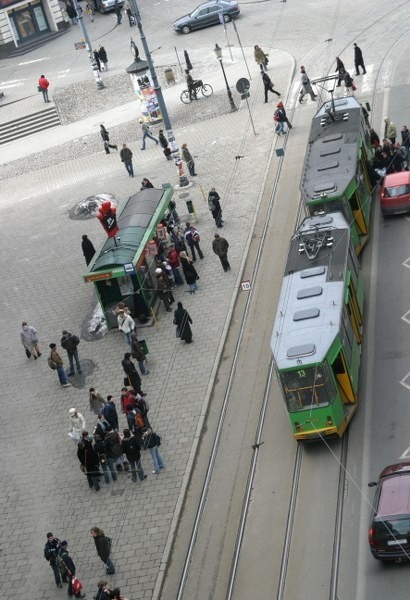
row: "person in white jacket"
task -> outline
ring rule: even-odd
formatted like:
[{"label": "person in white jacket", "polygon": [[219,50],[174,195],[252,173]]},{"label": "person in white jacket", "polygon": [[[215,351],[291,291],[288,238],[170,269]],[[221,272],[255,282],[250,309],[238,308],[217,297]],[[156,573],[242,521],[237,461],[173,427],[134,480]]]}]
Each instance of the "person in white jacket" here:
[{"label": "person in white jacket", "polygon": [[124,309],[120,309],[118,312],[117,321],[119,329],[123,332],[126,343],[131,346],[131,334],[136,328],[135,322],[130,315],[125,313]]},{"label": "person in white jacket", "polygon": [[68,432],[68,434],[71,438],[75,444],[78,444],[82,436],[82,432],[85,428],[85,420],[82,414],[78,412],[76,408],[70,408],[69,411],[71,427],[71,431]]}]

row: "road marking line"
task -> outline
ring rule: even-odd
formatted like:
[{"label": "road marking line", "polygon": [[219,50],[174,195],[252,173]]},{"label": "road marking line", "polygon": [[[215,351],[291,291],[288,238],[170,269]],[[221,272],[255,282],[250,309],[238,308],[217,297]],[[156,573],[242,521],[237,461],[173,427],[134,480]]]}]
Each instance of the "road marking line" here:
[{"label": "road marking line", "polygon": [[45,61],[49,60],[49,57],[43,57],[45,58],[33,59],[33,60],[20,63],[18,63],[18,66],[22,66],[32,64],[39,62]]},{"label": "road marking line", "polygon": [[402,454],[399,458],[401,459],[405,458],[409,458],[410,456],[410,447],[408,447]]},{"label": "road marking line", "polygon": [[410,257],[403,262],[402,261],[402,265],[409,269],[410,269]]},{"label": "road marking line", "polygon": [[410,377],[410,371],[399,383],[405,387],[410,390],[410,383],[406,383],[406,379]]},{"label": "road marking line", "polygon": [[410,324],[410,310],[408,310],[401,318],[401,319],[409,324]]}]

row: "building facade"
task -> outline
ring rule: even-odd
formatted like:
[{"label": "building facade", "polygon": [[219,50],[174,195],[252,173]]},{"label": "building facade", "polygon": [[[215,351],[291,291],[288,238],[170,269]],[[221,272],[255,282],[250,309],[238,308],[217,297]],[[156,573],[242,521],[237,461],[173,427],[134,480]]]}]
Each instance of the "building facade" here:
[{"label": "building facade", "polygon": [[64,29],[66,26],[58,0],[33,0],[29,2],[26,0],[0,0],[0,55],[5,56],[11,51],[44,35]]}]

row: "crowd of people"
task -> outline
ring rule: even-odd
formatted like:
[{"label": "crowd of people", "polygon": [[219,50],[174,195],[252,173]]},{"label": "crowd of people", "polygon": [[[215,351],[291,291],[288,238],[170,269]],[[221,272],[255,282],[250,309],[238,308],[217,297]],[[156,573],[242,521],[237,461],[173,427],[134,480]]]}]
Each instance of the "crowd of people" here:
[{"label": "crowd of people", "polygon": [[373,128],[370,128],[370,139],[371,143],[374,148],[374,155],[372,162],[373,171],[377,174],[377,178],[374,178],[373,183],[387,174],[398,172],[409,169],[410,137],[410,132],[404,124],[401,130],[401,141],[396,141],[397,137],[397,131],[396,126],[390,118],[386,116],[384,120],[385,125],[384,136],[381,140]]}]

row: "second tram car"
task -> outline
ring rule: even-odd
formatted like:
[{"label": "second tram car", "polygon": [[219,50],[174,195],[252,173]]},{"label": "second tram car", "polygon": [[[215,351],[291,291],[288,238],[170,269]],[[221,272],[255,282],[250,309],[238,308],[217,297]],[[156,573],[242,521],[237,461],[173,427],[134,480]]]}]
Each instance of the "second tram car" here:
[{"label": "second tram car", "polygon": [[362,335],[364,292],[363,284],[349,224],[341,212],[306,217],[291,240],[271,342],[271,347],[279,380],[284,396],[294,436],[298,440],[318,439],[325,436],[342,436],[356,409]]},{"label": "second tram car", "polygon": [[354,97],[345,97],[324,103],[312,120],[300,186],[303,200],[310,215],[323,211],[327,213],[341,211],[344,215],[351,228],[351,233],[356,253],[360,253],[368,238],[369,233],[372,193],[368,172],[368,161],[373,157],[373,150],[370,142],[369,131],[361,105]]}]

